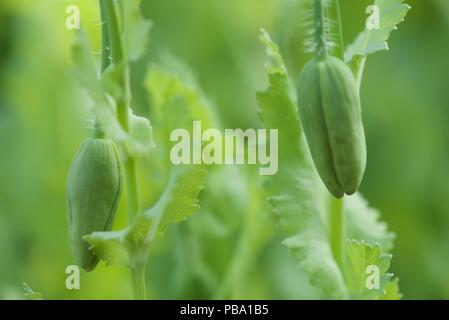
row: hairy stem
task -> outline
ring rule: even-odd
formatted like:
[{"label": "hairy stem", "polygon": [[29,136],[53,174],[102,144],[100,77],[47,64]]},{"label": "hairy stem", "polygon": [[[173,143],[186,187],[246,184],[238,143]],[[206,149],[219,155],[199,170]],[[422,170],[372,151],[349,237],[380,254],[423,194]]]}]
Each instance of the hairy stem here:
[{"label": "hairy stem", "polygon": [[101,127],[99,123],[95,120],[94,127],[94,138],[98,139],[102,139],[105,138],[105,134]]},{"label": "hairy stem", "polygon": [[[100,0],[100,7],[102,23],[103,41],[106,40],[106,52],[110,55],[103,55],[103,58],[107,57],[106,62],[107,60],[106,67],[111,63],[116,63],[122,61],[123,57],[123,53],[118,23],[114,5],[112,0]],[[105,49],[105,46],[102,47]]]},{"label": "hairy stem", "polygon": [[331,21],[333,21],[333,25],[336,27],[333,27],[332,33],[335,38],[336,43],[336,47],[334,51],[334,55],[339,59],[344,60],[344,52],[345,48],[344,43],[343,29],[342,24],[340,4],[340,0],[330,0],[331,2],[329,7],[329,11],[328,16]]},{"label": "hairy stem", "polygon": [[330,213],[329,219],[330,223],[330,243],[332,252],[334,259],[341,270],[343,270],[344,264],[344,257],[345,235],[345,221],[344,202],[344,198],[340,199],[335,198],[331,196]]},{"label": "hairy stem", "polygon": [[313,5],[314,27],[314,39],[316,47],[315,53],[318,58],[322,58],[328,54],[327,37],[325,29],[326,19],[325,13],[325,9],[323,4],[323,0],[314,0]]},{"label": "hairy stem", "polygon": [[[116,11],[112,0],[100,0],[100,6],[102,21],[102,38],[103,42],[102,49],[102,71],[106,70],[112,64],[117,65],[121,63],[125,64],[121,76],[120,84],[123,91],[123,96],[117,103],[117,118],[124,131],[129,132],[129,118],[131,98],[129,69],[124,58],[124,54]],[[124,162],[128,201],[128,211],[129,225],[133,224],[139,215],[139,205],[135,161],[132,157],[127,156]],[[135,299],[145,299],[145,258],[132,269],[133,284]]]},{"label": "hairy stem", "polygon": [[100,6],[101,22],[102,20],[101,26],[102,40],[101,63],[101,68],[102,74],[109,66],[111,61],[110,50],[110,43],[108,31],[108,26],[107,22],[108,16],[105,3],[104,1],[100,0]]}]

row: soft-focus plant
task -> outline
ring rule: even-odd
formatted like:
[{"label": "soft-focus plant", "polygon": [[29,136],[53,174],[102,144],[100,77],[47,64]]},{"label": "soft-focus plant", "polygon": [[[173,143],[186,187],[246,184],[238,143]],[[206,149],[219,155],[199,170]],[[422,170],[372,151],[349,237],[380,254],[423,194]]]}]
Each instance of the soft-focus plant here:
[{"label": "soft-focus plant", "polygon": [[[124,171],[128,209],[129,227],[121,231],[107,231],[117,204],[103,205],[105,198],[117,199],[117,188],[121,184],[111,181],[106,188],[94,175],[99,173],[113,153],[108,152],[109,158],[101,154],[96,166],[92,163],[92,154],[79,166],[79,155],[74,161],[69,183],[70,229],[76,236],[74,240],[74,254],[83,255],[77,259],[84,264],[88,258],[84,248],[89,247],[93,256],[84,267],[89,272],[94,266],[93,262],[98,256],[109,265],[124,265],[132,271],[134,294],[136,299],[145,299],[145,267],[150,249],[154,241],[170,224],[183,221],[198,209],[197,196],[203,187],[206,171],[202,165],[182,166],[173,167],[165,165],[160,171],[166,178],[166,188],[151,208],[141,210],[138,190],[136,161],[141,160],[148,164],[148,157],[155,147],[153,140],[153,129],[146,118],[137,116],[133,113],[130,80],[130,63],[140,58],[145,48],[145,39],[149,38],[150,23],[140,15],[140,0],[124,1],[99,0],[102,19],[102,47],[101,74],[97,71],[86,36],[82,31],[78,32],[73,54],[76,65],[76,76],[88,92],[93,104],[92,111],[95,118],[94,134],[100,142],[105,138],[112,139],[119,149],[120,161]],[[150,87],[153,91],[154,106],[161,119],[157,119],[160,142],[159,149],[167,150],[168,134],[174,128],[190,127],[191,119],[201,119],[207,125],[207,111],[197,100],[190,87],[170,71],[157,67],[152,67],[149,74]],[[106,209],[105,220],[97,217],[102,214],[100,209]],[[184,100],[180,104],[170,105],[176,98]],[[115,172],[116,180],[120,181],[120,173]],[[83,192],[87,199],[78,195]],[[97,150],[93,150],[93,155],[98,155]],[[74,184],[78,193],[74,195]],[[81,189],[84,182],[85,191]],[[107,195],[108,190],[114,194]],[[81,231],[88,233],[81,235]]]},{"label": "soft-focus plant", "polygon": [[[265,181],[265,193],[253,182],[255,178],[251,169],[236,172],[226,169],[207,168],[212,172],[203,199],[204,205],[202,217],[177,227],[171,244],[190,251],[177,257],[179,266],[173,278],[177,288],[188,289],[193,282],[209,298],[246,298],[244,287],[249,287],[249,270],[257,264],[256,260],[273,229],[264,211],[266,195],[283,231],[289,237],[283,242],[298,258],[300,267],[323,298],[348,299],[400,299],[398,280],[388,273],[394,236],[379,219],[379,213],[370,207],[359,193],[339,199],[344,194],[353,194],[359,186],[365,165],[364,142],[359,93],[364,67],[368,55],[388,48],[386,42],[390,33],[404,17],[410,8],[400,0],[377,0],[373,3],[382,11],[379,30],[364,30],[344,51],[340,9],[338,0],[307,0],[310,10],[308,30],[312,37],[309,43],[318,64],[325,60],[332,65],[328,68],[319,65],[315,74],[298,83],[300,110],[319,108],[312,118],[305,112],[298,113],[298,103],[282,56],[277,46],[264,30],[261,39],[267,48],[269,87],[256,95],[265,128],[279,130],[279,172]],[[69,182],[70,227],[75,253],[89,272],[100,258],[108,265],[120,265],[131,269],[135,299],[146,298],[145,272],[149,254],[157,238],[172,224],[185,220],[199,209],[198,195],[206,183],[206,168],[202,165],[171,166],[168,158],[170,146],[169,137],[173,129],[182,128],[190,131],[193,120],[201,120],[203,128],[217,126],[216,119],[210,114],[213,110],[186,68],[170,55],[165,55],[162,63],[150,65],[145,82],[151,101],[151,126],[148,119],[134,114],[131,85],[131,64],[142,57],[151,26],[140,14],[140,0],[100,0],[102,23],[102,47],[101,66],[97,68],[84,31],[77,32],[73,55],[76,66],[75,75],[89,94],[92,104],[94,141],[115,143],[109,149],[119,151],[88,154],[85,162],[75,159]],[[157,199],[139,198],[138,183],[139,167],[137,162],[159,175],[163,187]],[[121,185],[122,167],[128,207],[128,227],[119,231],[110,231]],[[318,116],[324,109],[334,114],[333,130],[316,134],[312,121],[323,121]],[[108,170],[115,176],[102,191],[110,190],[114,195],[94,191],[104,187],[92,174],[92,169],[100,175]],[[372,287],[366,284],[367,273],[374,265],[379,271],[379,283]],[[216,191],[214,183],[232,181],[233,185]],[[340,139],[348,136],[347,147],[339,145]],[[148,209],[141,209],[141,203],[152,203]],[[334,140],[331,146],[325,144],[326,139]],[[341,162],[333,163],[333,157],[338,157]],[[342,112],[349,112],[342,122]],[[234,212],[241,212],[245,217],[238,217]],[[341,129],[340,122],[350,126]],[[229,239],[238,234],[235,243]],[[82,192],[89,194],[85,200]]]},{"label": "soft-focus plant", "polygon": [[[265,185],[273,211],[279,216],[280,225],[289,237],[283,242],[299,260],[299,267],[309,275],[311,284],[320,290],[322,297],[336,299],[399,299],[398,279],[388,272],[394,236],[379,219],[379,213],[368,207],[367,203],[360,194],[338,200],[325,189],[320,177],[334,196],[341,197],[347,191],[338,187],[345,180],[360,183],[360,174],[355,175],[356,179],[351,178],[351,171],[361,169],[359,161],[344,162],[346,156],[359,148],[349,147],[355,139],[364,139],[362,131],[351,131],[350,121],[360,121],[358,96],[361,82],[364,68],[368,55],[388,48],[386,41],[391,31],[402,21],[410,7],[401,0],[378,0],[374,2],[381,12],[379,29],[367,29],[360,33],[352,44],[344,48],[339,0],[308,0],[307,31],[311,36],[306,45],[314,55],[315,70],[302,71],[313,75],[303,76],[298,84],[299,98],[297,102],[282,56],[277,46],[264,30],[261,39],[266,46],[269,59],[268,72],[270,86],[263,92],[257,93],[261,118],[266,128],[279,129],[279,172],[267,180]],[[379,278],[378,285],[371,286],[367,281],[372,265],[377,268]],[[357,105],[342,108],[340,102]],[[349,86],[344,85],[345,80],[354,84]],[[339,156],[338,162],[331,158],[335,155]],[[332,68],[325,64],[334,61]],[[352,117],[347,111],[358,113]],[[298,102],[301,116],[301,120],[298,114]],[[360,124],[351,128],[362,128]],[[355,145],[365,142],[359,141]]]}]

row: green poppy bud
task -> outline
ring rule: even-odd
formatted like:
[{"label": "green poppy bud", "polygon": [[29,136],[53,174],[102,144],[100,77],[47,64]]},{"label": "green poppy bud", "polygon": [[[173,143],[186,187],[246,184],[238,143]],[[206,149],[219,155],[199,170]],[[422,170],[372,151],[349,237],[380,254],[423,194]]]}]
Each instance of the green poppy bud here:
[{"label": "green poppy bud", "polygon": [[362,180],[366,165],[366,146],[364,130],[361,115],[361,107],[359,94],[355,79],[350,69],[344,62],[337,58],[328,56],[316,58],[307,63],[300,76],[298,92],[299,113],[314,164],[322,180],[328,189],[335,197],[340,198],[345,194],[351,195],[356,192]]},{"label": "green poppy bud", "polygon": [[88,271],[94,270],[100,259],[90,251],[88,242],[83,239],[84,236],[96,231],[109,231],[112,227],[120,198],[122,179],[120,162],[117,150],[113,142],[107,139],[88,138],[83,142],[73,161],[69,172],[67,193],[68,199],[68,218],[69,234],[73,252],[78,265]]}]

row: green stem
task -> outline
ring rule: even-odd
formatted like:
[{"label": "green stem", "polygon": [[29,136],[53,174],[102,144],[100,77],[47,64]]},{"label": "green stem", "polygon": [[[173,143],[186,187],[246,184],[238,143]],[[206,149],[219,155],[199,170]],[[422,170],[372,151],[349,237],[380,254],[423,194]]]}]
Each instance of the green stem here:
[{"label": "green stem", "polygon": [[[322,58],[332,53],[341,60],[344,60],[344,43],[340,4],[340,0],[314,0],[313,5],[314,27],[314,39],[316,48],[315,53],[317,58]],[[331,52],[332,48],[330,46],[331,39],[329,39],[329,33],[336,37],[336,48]]]},{"label": "green stem", "polygon": [[344,202],[344,198],[339,199],[332,197],[330,207],[330,214],[329,218],[330,224],[330,243],[332,252],[334,259],[341,270],[343,271],[344,265],[344,258],[345,236],[345,221]]},{"label": "green stem", "polygon": [[361,56],[360,61],[358,61],[356,77],[356,81],[359,92],[360,92],[361,88],[361,85],[366,62],[367,57],[362,57]]},{"label": "green stem", "polygon": [[107,69],[110,64],[111,60],[110,55],[110,42],[108,32],[108,26],[107,22],[108,16],[106,13],[106,8],[105,3],[104,1],[100,1],[100,10],[102,25],[101,26],[102,35],[101,68],[102,74]]},{"label": "green stem", "polygon": [[144,300],[145,298],[145,263],[144,261],[136,264],[136,265],[133,269],[132,276],[133,280],[133,284],[134,296],[136,300]]},{"label": "green stem", "polygon": [[[120,84],[124,93],[122,98],[117,103],[117,118],[124,131],[129,132],[129,114],[131,99],[129,68],[126,64],[116,12],[114,5],[113,0],[100,0],[100,6],[102,21],[103,42],[102,67],[103,72],[111,63],[117,65],[121,63],[125,63],[121,77]],[[135,160],[129,156],[124,160],[128,200],[128,213],[129,225],[133,224],[136,220],[139,214],[138,190],[136,173]],[[135,299],[145,299],[145,263],[146,259],[142,259],[132,270],[132,276]]]},{"label": "green stem", "polygon": [[140,211],[139,206],[138,199],[137,182],[136,175],[135,160],[132,158],[128,158],[125,163],[125,171],[127,182],[126,180],[128,199],[128,213],[129,225],[133,224],[136,220]]},{"label": "green stem", "polygon": [[94,138],[101,139],[105,138],[105,134],[101,127],[99,123],[95,120],[94,127]]},{"label": "green stem", "polygon": [[333,4],[332,8],[333,12],[330,15],[330,19],[335,21],[336,28],[335,29],[335,34],[337,45],[336,49],[335,50],[335,56],[341,59],[342,60],[344,60],[344,49],[345,49],[342,23],[341,14],[340,4],[340,0],[333,0]]},{"label": "green stem", "polygon": [[102,24],[103,40],[107,40],[107,46],[109,55],[105,55],[102,57],[106,57],[108,62],[102,65],[108,66],[111,63],[117,63],[123,60],[123,53],[120,34],[114,5],[112,0],[100,0],[100,5]]},{"label": "green stem", "polygon": [[315,39],[316,49],[315,53],[317,58],[321,58],[325,57],[328,53],[327,38],[326,34],[325,29],[326,22],[325,9],[322,3],[323,0],[314,0],[313,6],[314,24],[314,35]]},{"label": "green stem", "polygon": [[[115,7],[112,0],[100,0],[100,6],[103,23],[102,27],[103,37],[103,56],[102,68],[105,69],[112,63],[118,64],[124,62],[123,57],[124,56],[122,46]],[[128,157],[125,161],[125,171],[127,184],[128,202],[128,209],[129,223],[132,224],[135,220],[139,211],[136,172],[134,158]],[[121,78],[121,84],[124,93],[123,98],[117,101],[117,117],[120,124],[125,131],[129,133],[129,108],[131,97],[129,79],[129,68],[125,67]]]}]

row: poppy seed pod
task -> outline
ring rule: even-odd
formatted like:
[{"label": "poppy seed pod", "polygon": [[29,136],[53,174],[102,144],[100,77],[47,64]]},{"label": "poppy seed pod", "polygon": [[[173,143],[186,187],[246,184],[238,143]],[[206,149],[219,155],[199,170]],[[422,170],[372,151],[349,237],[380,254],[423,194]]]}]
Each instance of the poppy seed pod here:
[{"label": "poppy seed pod", "polygon": [[117,150],[113,142],[107,139],[88,138],[83,142],[73,161],[69,172],[67,192],[68,200],[68,220],[69,234],[73,252],[78,265],[87,271],[93,270],[100,260],[89,248],[88,242],[82,237],[96,231],[109,231],[112,227],[120,198],[122,179],[120,162]]},{"label": "poppy seed pod", "polygon": [[351,195],[357,191],[363,177],[366,165],[366,146],[364,130],[362,122],[360,98],[355,79],[349,67],[340,59],[326,55],[320,58],[316,58],[307,63],[300,76],[298,92],[299,113],[314,164],[322,180],[328,189],[335,197],[340,198],[345,194]]}]

